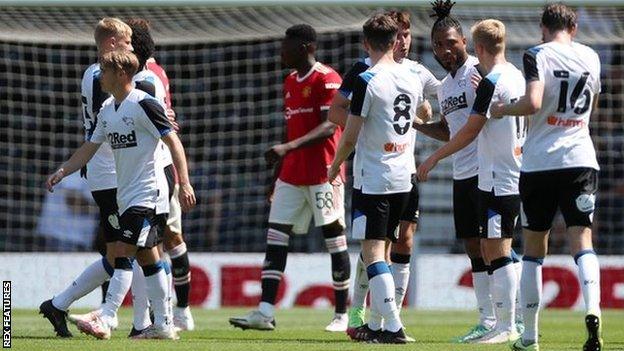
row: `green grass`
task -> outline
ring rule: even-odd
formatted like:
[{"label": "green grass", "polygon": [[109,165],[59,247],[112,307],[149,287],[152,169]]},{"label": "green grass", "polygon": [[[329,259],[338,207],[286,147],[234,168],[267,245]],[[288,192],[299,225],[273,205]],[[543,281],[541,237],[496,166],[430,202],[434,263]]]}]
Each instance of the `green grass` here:
[{"label": "green grass", "polygon": [[[85,350],[128,351],[151,350],[216,350],[221,351],[322,350],[397,350],[401,349],[418,350],[508,350],[505,345],[458,345],[447,342],[453,337],[466,331],[476,317],[476,313],[462,312],[436,312],[404,310],[402,315],[409,334],[418,340],[416,345],[372,345],[353,343],[343,333],[327,333],[322,330],[332,316],[329,310],[301,309],[282,310],[277,312],[277,330],[272,332],[246,331],[232,328],[227,322],[228,317],[242,315],[248,311],[240,309],[194,310],[197,330],[183,333],[180,341],[136,341],[126,339],[130,327],[131,311],[124,308],[120,314],[120,327],[109,341],[96,340],[78,333],[74,327],[69,326],[75,336],[71,339],[55,338],[50,324],[33,310],[14,310],[12,324],[13,348],[17,350]],[[540,345],[542,350],[581,350],[585,335],[582,314],[577,312],[546,310],[541,315],[541,336]],[[624,350],[624,313],[620,311],[605,311],[603,317],[605,350]]]}]

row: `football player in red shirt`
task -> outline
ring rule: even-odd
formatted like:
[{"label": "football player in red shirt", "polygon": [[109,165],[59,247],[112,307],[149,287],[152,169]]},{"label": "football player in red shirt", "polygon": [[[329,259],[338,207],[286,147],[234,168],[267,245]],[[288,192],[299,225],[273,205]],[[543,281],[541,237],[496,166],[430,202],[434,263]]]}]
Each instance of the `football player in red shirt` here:
[{"label": "football player in red shirt", "polygon": [[327,248],[331,255],[333,284],[336,304],[334,317],[325,330],[330,331],[345,331],[348,323],[346,312],[350,272],[350,267],[344,221],[344,168],[340,177],[330,184],[327,177],[327,170],[333,160],[341,134],[341,129],[327,120],[329,107],[342,81],[339,75],[331,68],[316,61],[315,52],[317,47],[315,30],[308,25],[301,24],[288,28],[282,44],[281,55],[283,66],[295,70],[287,76],[284,83],[284,114],[286,122],[286,133],[285,142],[272,147],[264,154],[269,165],[280,163],[278,178],[275,182],[269,218],[265,261],[262,272],[262,296],[258,309],[240,318],[230,318],[230,324],[243,329],[274,330],[275,326],[274,309],[279,284],[285,268],[290,236],[294,233],[307,233],[309,223],[313,216],[316,226],[321,227]]}]

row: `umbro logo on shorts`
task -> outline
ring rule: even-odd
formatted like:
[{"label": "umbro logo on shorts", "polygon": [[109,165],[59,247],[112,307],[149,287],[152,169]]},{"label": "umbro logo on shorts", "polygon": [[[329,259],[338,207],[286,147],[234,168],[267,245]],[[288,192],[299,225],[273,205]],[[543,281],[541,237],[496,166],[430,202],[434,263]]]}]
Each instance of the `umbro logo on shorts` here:
[{"label": "umbro logo on shorts", "polygon": [[129,238],[131,238],[133,234],[130,230],[126,230],[123,232],[123,236]]}]

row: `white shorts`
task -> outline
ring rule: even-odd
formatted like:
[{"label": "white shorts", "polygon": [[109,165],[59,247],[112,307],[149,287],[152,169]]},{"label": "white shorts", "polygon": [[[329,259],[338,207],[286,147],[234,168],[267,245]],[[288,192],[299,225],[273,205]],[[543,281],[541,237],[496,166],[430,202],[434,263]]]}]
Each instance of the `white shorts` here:
[{"label": "white shorts", "polygon": [[168,218],[166,223],[168,227],[173,233],[180,234],[182,233],[181,214],[182,216],[181,206],[179,200],[179,185],[175,183],[173,194],[170,201],[170,209]]},{"label": "white shorts", "polygon": [[289,225],[293,225],[293,232],[297,234],[304,234],[308,232],[310,221],[314,218],[315,226],[323,226],[338,221],[345,228],[344,215],[344,184],[336,182],[334,184],[326,183],[316,185],[302,186],[293,185],[279,180],[276,181],[269,218],[269,222]]}]

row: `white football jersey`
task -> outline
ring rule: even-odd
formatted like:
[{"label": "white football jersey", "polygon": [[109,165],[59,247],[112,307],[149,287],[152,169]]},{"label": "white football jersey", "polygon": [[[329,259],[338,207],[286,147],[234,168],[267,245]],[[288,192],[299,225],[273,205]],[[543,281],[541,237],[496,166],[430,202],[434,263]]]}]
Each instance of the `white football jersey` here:
[{"label": "white football jersey", "polygon": [[584,45],[574,42],[570,45],[554,42],[550,42],[533,47],[525,52],[524,59],[525,78],[527,82],[538,80],[544,82],[544,91],[541,109],[530,118],[530,125],[524,150],[522,170],[529,172],[578,167],[599,168],[589,129],[589,122],[594,96],[600,93],[600,60],[595,51]]},{"label": "white football jersey", "polygon": [[478,189],[489,192],[493,190],[495,196],[515,195],[519,194],[518,186],[522,156],[522,147],[526,134],[526,122],[524,116],[505,116],[500,119],[490,118],[489,107],[494,103],[501,102],[507,104],[514,102],[525,94],[525,85],[521,84],[523,75],[512,63],[497,64],[481,81],[476,91],[476,95],[471,114],[478,114],[488,118],[478,137]]},{"label": "white football jersey", "polygon": [[[471,77],[475,75],[480,75],[476,67],[479,63],[478,59],[473,56],[469,56],[464,63],[456,72],[454,76],[449,73],[443,80],[437,92],[440,111],[447,122],[451,138],[455,136],[460,129],[465,125],[470,115],[476,94],[476,90],[471,83]],[[453,165],[453,179],[460,180],[477,176],[478,172],[477,145],[478,141],[476,139],[466,147],[452,155]]]},{"label": "white football jersey", "polygon": [[158,167],[154,155],[161,137],[170,133],[173,129],[166,116],[165,109],[162,104],[145,92],[134,88],[122,102],[117,104],[112,97],[105,101],[98,115],[98,123],[90,141],[96,143],[102,143],[106,142],[112,147],[117,173],[117,201],[121,215],[131,206],[140,206],[150,208],[155,208],[157,214],[169,212],[168,185],[162,168]]},{"label": "white football jersey", "polygon": [[357,141],[353,170],[354,174],[354,188],[359,189],[365,194],[387,194],[411,191],[411,174],[415,173],[414,147],[416,131],[411,127],[418,107],[423,101],[423,90],[421,80],[407,66],[399,64],[377,64],[359,75],[354,85],[351,107],[351,115],[364,117],[364,122]]},{"label": "white football jersey", "polygon": [[[83,109],[83,119],[85,130],[85,140],[89,140],[97,124],[97,115],[104,101],[111,95],[101,90],[100,81],[101,72],[99,64],[97,63],[90,66],[84,73],[81,85],[81,89]],[[113,189],[117,187],[115,171],[115,164],[111,147],[105,143],[98,150],[94,156],[87,164],[87,182],[92,192],[95,191],[109,189]],[[164,86],[158,77],[152,71],[144,70],[139,72],[132,78],[139,89],[144,90],[164,104],[166,93]],[[166,145],[161,141],[155,157],[157,157],[160,163],[164,167],[172,163],[172,157]],[[147,82],[150,84],[141,84],[141,82]]]},{"label": "white football jersey", "polygon": [[[166,94],[166,88],[158,76],[151,70],[144,69],[144,70],[137,72],[133,78],[133,80],[138,88],[147,92],[154,97],[165,106]],[[160,140],[155,156],[160,166],[165,167],[173,163],[172,157],[169,148]],[[155,92],[147,91],[148,89],[139,88],[142,82],[150,82],[149,88],[153,87]]]},{"label": "white football jersey", "polygon": [[[427,68],[418,62],[405,58],[399,63],[409,68],[411,72],[417,74],[421,81],[425,97],[435,97],[441,83]],[[369,57],[358,60],[347,73],[344,78],[339,91],[344,97],[350,100],[352,95],[354,82],[362,72],[366,71],[371,65],[371,61]]]},{"label": "white football jersey", "polygon": [[[85,140],[89,140],[97,125],[97,115],[104,101],[111,95],[101,90],[100,82],[101,72],[99,64],[96,63],[89,66],[83,75],[81,86],[81,97],[83,108],[83,120],[85,131]],[[96,191],[109,189],[113,189],[117,187],[115,171],[115,167],[112,150],[108,144],[103,144],[98,150],[91,160],[87,164],[87,171],[86,176],[87,182],[91,191]]]}]

